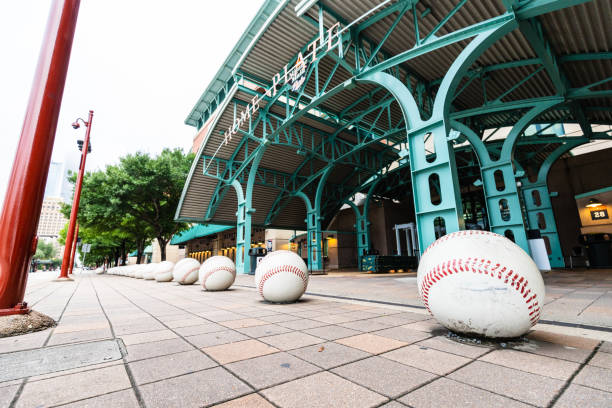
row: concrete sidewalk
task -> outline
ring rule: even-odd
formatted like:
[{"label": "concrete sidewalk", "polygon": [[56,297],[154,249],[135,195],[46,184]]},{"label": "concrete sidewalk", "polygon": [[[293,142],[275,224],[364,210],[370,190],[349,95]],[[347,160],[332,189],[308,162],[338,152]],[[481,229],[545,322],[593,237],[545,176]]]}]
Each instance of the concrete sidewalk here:
[{"label": "concrete sidewalk", "polygon": [[[223,407],[437,407],[454,406],[513,407],[540,406],[573,407],[577,406],[612,407],[612,343],[592,338],[578,337],[538,329],[529,334],[529,342],[517,347],[493,347],[463,344],[448,339],[446,331],[419,309],[306,295],[298,304],[274,305],[263,303],[253,289],[240,286],[226,292],[203,292],[198,285],[189,286],[102,275],[75,275],[75,282],[50,282],[54,274],[32,274],[25,299],[36,309],[59,321],[57,327],[44,331],[0,340],[0,359],[10,362],[36,355],[37,375],[0,382],[0,406],[28,407],[51,406],[91,407],[193,407],[219,405]],[[61,361],[76,368],[56,372],[40,353],[75,356]],[[396,289],[385,292],[383,279],[375,278],[377,299],[396,299]],[[92,342],[90,360],[77,353],[76,343]],[[313,292],[332,278],[314,277],[308,290]],[[10,375],[10,365],[0,366],[0,375]],[[246,285],[251,277],[241,276],[236,283]],[[99,356],[101,362],[84,366]],[[556,292],[554,284],[548,292]]]}]

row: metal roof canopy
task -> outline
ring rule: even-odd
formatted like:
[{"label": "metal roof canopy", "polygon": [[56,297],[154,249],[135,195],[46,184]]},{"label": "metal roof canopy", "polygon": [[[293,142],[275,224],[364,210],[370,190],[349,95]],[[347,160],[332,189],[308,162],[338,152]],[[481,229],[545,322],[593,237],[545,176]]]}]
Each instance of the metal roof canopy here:
[{"label": "metal roof canopy", "polygon": [[[406,121],[407,117],[435,125],[438,100],[453,89],[444,114],[463,134],[450,136],[456,146],[467,137],[478,154],[482,172],[485,160],[498,148],[485,138],[485,130],[523,123],[579,123],[584,134],[582,143],[596,137],[609,138],[609,133],[594,134],[591,124],[612,124],[612,32],[606,29],[605,16],[612,15],[612,3],[604,0],[498,0],[478,1],[356,0],[349,2],[267,0],[185,122],[201,129],[205,122],[212,121],[186,184],[176,216],[179,220],[228,224],[249,222],[259,226],[304,229],[306,216],[323,194],[327,207],[335,210],[357,192],[373,191],[373,184],[395,169],[411,163],[412,177],[419,181],[415,191],[421,191],[431,166],[423,161],[423,169],[417,168],[409,143],[414,133],[423,132],[426,162],[446,160],[437,135]],[[527,149],[523,146],[533,140],[535,146],[542,144],[541,138],[527,138],[519,128],[502,147],[504,158],[515,151],[516,140],[521,140],[520,157],[542,161],[562,140],[549,140],[548,147]],[[413,96],[415,108],[402,107],[391,86],[381,84],[380,79],[402,84]],[[480,50],[450,83],[445,81],[448,72],[473,49]],[[440,212],[418,203],[417,214]],[[321,222],[329,221],[334,213],[317,214]],[[316,60],[309,45],[320,38],[318,45]],[[310,62],[302,66],[297,53]],[[456,170],[449,164],[449,178]],[[290,79],[303,68],[302,76]],[[516,189],[507,196],[514,199]],[[408,116],[405,109],[416,110]]]}]

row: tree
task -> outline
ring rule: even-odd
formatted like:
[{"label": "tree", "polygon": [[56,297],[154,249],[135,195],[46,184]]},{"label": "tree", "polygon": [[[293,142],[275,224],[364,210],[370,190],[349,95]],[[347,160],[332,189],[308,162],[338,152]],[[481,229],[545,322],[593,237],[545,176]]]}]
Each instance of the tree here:
[{"label": "tree", "polygon": [[40,260],[51,260],[57,256],[57,249],[52,243],[39,240],[37,244],[37,248],[33,259]]},{"label": "tree", "polygon": [[175,222],[174,217],[189,170],[194,157],[193,154],[186,155],[179,149],[172,150],[164,149],[159,156],[152,158],[146,153],[138,153],[121,158],[115,176],[122,181],[118,185],[118,191],[113,194],[124,207],[125,212],[149,225],[160,246],[162,261],[166,259],[166,245],[174,234],[188,228],[188,224]]},{"label": "tree", "polygon": [[[78,216],[81,236],[84,242],[92,244],[92,257],[94,249],[94,239],[102,237],[96,245],[106,251],[108,257],[117,263],[119,258],[126,260],[127,254],[136,248],[138,252],[137,263],[141,261],[145,247],[153,238],[157,239],[161,249],[161,259],[166,260],[165,247],[174,234],[187,228],[188,224],[175,222],[174,217],[186,178],[194,156],[190,154],[186,155],[179,149],[172,150],[166,149],[158,156],[153,158],[143,152],[121,158],[119,165],[108,165],[105,170],[87,173],[84,177]],[[70,206],[65,205],[62,210],[67,217],[70,213]],[[70,180],[74,183],[76,179],[74,175]]]}]

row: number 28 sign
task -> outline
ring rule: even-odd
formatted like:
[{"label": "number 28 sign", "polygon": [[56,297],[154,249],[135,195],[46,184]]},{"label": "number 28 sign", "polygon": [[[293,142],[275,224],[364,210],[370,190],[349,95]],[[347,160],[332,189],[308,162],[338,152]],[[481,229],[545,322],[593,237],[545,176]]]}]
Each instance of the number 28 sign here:
[{"label": "number 28 sign", "polygon": [[597,220],[608,219],[609,217],[607,210],[608,209],[596,209],[598,210],[594,210],[590,211],[591,216],[592,220]]}]

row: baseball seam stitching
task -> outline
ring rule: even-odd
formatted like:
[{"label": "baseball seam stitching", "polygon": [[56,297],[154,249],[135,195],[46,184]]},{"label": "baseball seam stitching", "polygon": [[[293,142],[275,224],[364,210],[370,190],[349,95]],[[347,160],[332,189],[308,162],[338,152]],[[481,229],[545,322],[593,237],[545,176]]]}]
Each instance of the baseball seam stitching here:
[{"label": "baseball seam stitching", "polygon": [[424,277],[421,283],[421,298],[427,310],[431,314],[428,302],[429,290],[440,280],[447,276],[463,272],[469,272],[483,274],[502,281],[507,285],[508,284],[522,295],[528,309],[531,326],[535,325],[540,317],[541,309],[535,293],[531,294],[531,289],[527,288],[529,281],[510,268],[483,258],[455,258],[437,265],[430,270]]},{"label": "baseball seam stitching", "polygon": [[184,274],[184,275],[180,281],[179,280],[179,284],[180,282],[184,282],[187,276],[189,276],[189,274],[193,273],[194,270],[191,270]]},{"label": "baseball seam stitching", "polygon": [[263,298],[263,290],[265,282],[271,277],[276,274],[280,272],[289,272],[294,274],[302,279],[303,286],[304,292],[307,286],[306,277],[305,273],[298,267],[293,265],[286,264],[277,266],[272,269],[265,272],[262,276],[258,286],[258,291]]},{"label": "baseball seam stitching", "polygon": [[224,270],[232,274],[235,274],[235,269],[229,266],[217,266],[212,269],[206,272],[205,273],[202,279],[202,284],[205,289],[207,289],[206,284],[206,280],[214,273],[221,270]]}]

